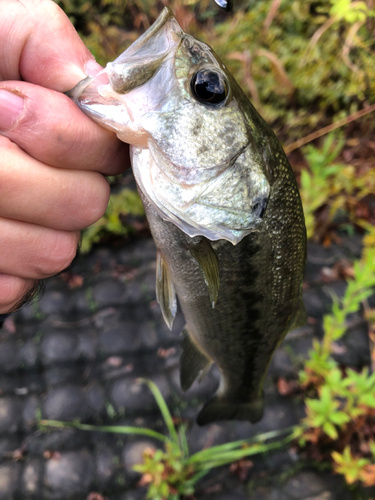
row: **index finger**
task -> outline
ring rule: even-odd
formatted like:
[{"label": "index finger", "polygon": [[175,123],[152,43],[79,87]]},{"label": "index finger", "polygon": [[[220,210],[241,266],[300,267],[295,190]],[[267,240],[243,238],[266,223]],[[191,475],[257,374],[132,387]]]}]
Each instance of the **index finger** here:
[{"label": "index finger", "polygon": [[[51,166],[98,171],[106,175],[117,175],[129,167],[128,146],[118,140],[114,133],[105,130],[88,118],[64,96],[46,89],[57,91],[65,91],[71,88],[88,74],[95,74],[101,69],[78,35],[65,13],[51,0],[0,0],[0,80],[6,80],[0,87],[0,104],[10,110],[11,92],[24,98],[23,112],[5,129],[1,128],[1,134],[6,136],[33,157]],[[20,79],[25,81],[17,84]]]},{"label": "index finger", "polygon": [[87,68],[92,75],[100,70],[100,66],[96,64],[93,57],[80,38],[68,18],[55,2],[48,0],[0,0],[0,79],[5,80],[23,80],[58,91],[65,91],[71,88],[80,80],[87,76]]}]

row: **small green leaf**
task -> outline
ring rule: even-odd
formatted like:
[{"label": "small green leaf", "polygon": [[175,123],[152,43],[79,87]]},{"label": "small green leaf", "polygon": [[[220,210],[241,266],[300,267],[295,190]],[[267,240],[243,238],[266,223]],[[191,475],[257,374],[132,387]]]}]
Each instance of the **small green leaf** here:
[{"label": "small green leaf", "polygon": [[335,427],[331,422],[325,422],[323,425],[323,429],[326,434],[334,440],[337,439],[338,435],[337,429]]},{"label": "small green leaf", "polygon": [[329,416],[330,420],[333,424],[340,425],[340,426],[344,424],[349,422],[351,420],[350,416],[344,413],[345,412],[336,411],[338,412],[334,412]]}]

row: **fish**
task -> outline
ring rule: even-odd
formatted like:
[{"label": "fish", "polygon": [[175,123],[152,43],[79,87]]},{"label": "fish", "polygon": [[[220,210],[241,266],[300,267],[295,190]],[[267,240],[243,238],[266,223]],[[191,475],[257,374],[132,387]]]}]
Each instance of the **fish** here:
[{"label": "fish", "polygon": [[224,64],[210,47],[183,31],[169,8],[165,7],[153,25],[123,53],[94,78],[88,77],[69,92],[82,111],[101,125],[116,132],[119,139],[130,144],[132,168],[157,250],[156,295],[167,325],[171,329],[177,310],[177,298],[185,317],[180,364],[181,387],[186,392],[196,379],[201,380],[214,363],[221,374],[218,389],[206,402],[197,417],[197,424],[202,425],[221,420],[247,420],[254,424],[262,418],[264,411],[264,379],[274,351],[289,331],[305,323],[306,315],[302,298],[302,283],[306,258],[306,233],[303,210],[295,176],[278,139],[253,106]]}]

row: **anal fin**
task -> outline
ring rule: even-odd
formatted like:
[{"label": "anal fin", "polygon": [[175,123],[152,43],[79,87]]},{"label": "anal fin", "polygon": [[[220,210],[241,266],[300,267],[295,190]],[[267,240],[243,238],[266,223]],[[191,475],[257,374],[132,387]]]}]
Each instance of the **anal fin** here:
[{"label": "anal fin", "polygon": [[157,251],[156,272],[156,295],[157,301],[160,305],[164,319],[169,329],[172,329],[173,321],[177,311],[177,303],[175,289],[172,281],[171,280],[169,269],[160,251]]},{"label": "anal fin", "polygon": [[208,371],[213,361],[200,350],[192,339],[188,331],[185,326],[183,333],[184,337],[182,345],[183,351],[180,360],[180,375],[181,387],[183,391],[187,391],[198,377],[203,378]]}]

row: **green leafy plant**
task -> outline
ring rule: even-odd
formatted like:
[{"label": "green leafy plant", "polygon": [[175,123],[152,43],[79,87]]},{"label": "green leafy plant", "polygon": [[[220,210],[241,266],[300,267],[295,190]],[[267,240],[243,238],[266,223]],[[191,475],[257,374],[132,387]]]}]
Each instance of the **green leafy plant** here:
[{"label": "green leafy plant", "polygon": [[372,22],[367,23],[361,18],[370,19],[374,11],[368,8],[363,9],[354,2],[344,6],[342,2],[320,3],[316,12],[316,3],[309,1],[283,1],[277,10],[271,8],[271,2],[255,2],[245,13],[241,12],[230,22],[215,25],[215,38],[209,41],[220,55],[229,60],[228,65],[268,121],[280,125],[280,129],[290,137],[295,134],[299,135],[306,126],[313,127],[326,116],[334,114],[339,118],[339,110],[353,111],[357,108],[358,96],[361,101],[370,91],[366,78],[367,67],[370,63],[373,45],[371,41]]},{"label": "green leafy plant", "polygon": [[345,143],[341,135],[335,144],[335,135],[332,133],[326,137],[321,148],[319,149],[312,145],[308,145],[304,150],[305,158],[309,166],[309,170],[304,168],[301,172],[300,182],[301,188],[301,197],[304,209],[305,219],[308,239],[314,234],[315,222],[315,211],[330,201],[333,180],[344,166],[339,164],[333,164],[334,160],[338,157]]},{"label": "green leafy plant", "polygon": [[332,5],[329,12],[330,12],[331,16],[335,16],[338,21],[342,19],[352,24],[358,22],[365,21],[367,16],[373,16],[374,12],[367,6],[365,2],[361,1],[341,0],[330,0]]},{"label": "green leafy plant", "polygon": [[313,397],[306,397],[306,416],[295,430],[295,435],[301,447],[313,451],[314,455],[333,460],[333,467],[336,472],[344,475],[348,483],[359,481],[368,486],[375,485],[375,464],[373,451],[375,450],[375,373],[370,374],[366,367],[360,373],[350,369],[341,368],[332,356],[334,343],[343,336],[346,330],[346,315],[356,312],[362,303],[372,294],[375,283],[375,247],[364,248],[362,260],[354,263],[353,279],[349,281],[343,299],[333,298],[332,313],[324,317],[323,324],[325,334],[322,342],[315,341],[308,360],[300,374],[300,382],[303,389]]},{"label": "green leafy plant", "polygon": [[[308,164],[308,169],[302,169],[300,180],[300,190],[304,211],[308,238],[318,238],[334,219],[339,210],[347,213],[352,223],[360,224],[355,215],[355,209],[358,201],[375,191],[375,173],[371,168],[361,176],[357,176],[354,166],[336,162],[345,144],[343,135],[339,133],[329,133],[319,148],[313,145],[306,146],[303,150],[305,158]],[[317,210],[325,206],[328,208],[325,218],[323,230],[317,231],[315,217]]]},{"label": "green leafy plant", "polygon": [[350,447],[346,446],[343,453],[336,452],[332,452],[332,457],[334,461],[336,472],[342,474],[348,484],[352,484],[356,482],[360,482],[366,486],[375,486],[375,443],[370,441],[369,447],[371,458],[366,458],[355,456],[351,453]]},{"label": "green leafy plant", "polygon": [[331,356],[332,352],[332,344],[343,336],[346,330],[346,324],[345,322],[347,315],[356,312],[360,307],[362,302],[370,296],[373,292],[372,287],[375,287],[375,248],[364,248],[362,259],[354,263],[353,268],[353,279],[348,282],[347,288],[343,298],[333,297],[332,313],[323,317],[323,321],[324,337],[322,342],[315,341],[313,345],[313,349],[309,354],[310,358],[305,364],[304,370],[301,372],[300,379],[301,383],[306,385],[311,377],[326,379],[328,374],[338,365]]},{"label": "green leafy plant", "polygon": [[[347,434],[349,421],[354,428],[357,421],[363,421],[359,417],[368,416],[373,417],[375,408],[375,374],[369,375],[366,367],[360,374],[348,368],[344,373],[336,366],[327,374],[325,379],[317,389],[317,398],[305,398],[307,416],[303,421],[299,433],[302,445],[309,441],[316,443],[327,436],[333,441]],[[332,442],[332,446],[340,445]]]},{"label": "green leafy plant", "polygon": [[[211,447],[190,455],[186,434],[186,428],[182,425],[176,430],[172,416],[162,395],[157,387],[153,382],[145,380],[139,381],[147,384],[154,396],[162,415],[168,431],[168,436],[147,428],[126,426],[96,426],[75,422],[69,423],[47,420],[40,421],[40,425],[43,430],[48,427],[73,428],[90,431],[98,431],[147,436],[155,439],[163,444],[164,449],[153,449],[149,448],[144,451],[144,460],[142,464],[136,465],[132,468],[142,474],[141,483],[149,486],[147,497],[153,500],[178,500],[183,497],[188,497],[194,493],[196,483],[212,469],[221,466],[237,461],[249,456],[269,451],[284,446],[293,439],[292,428],[260,434],[251,439],[245,439]],[[276,441],[266,442],[281,436],[286,436]]]},{"label": "green leafy plant", "polygon": [[55,0],[68,16],[80,35],[86,45],[99,63],[103,65],[117,57],[138,36],[134,32],[132,15],[130,14],[127,1],[121,0]]},{"label": "green leafy plant", "polygon": [[306,399],[305,401],[307,408],[307,416],[306,421],[307,425],[317,428],[321,428],[323,432],[333,439],[337,439],[338,435],[336,425],[341,426],[351,420],[348,414],[339,410],[340,403],[334,396],[333,392],[328,385],[324,384],[321,388],[318,399]]},{"label": "green leafy plant", "polygon": [[137,192],[129,189],[123,189],[121,192],[111,195],[108,207],[103,217],[98,221],[89,227],[83,232],[81,244],[81,249],[82,253],[87,253],[91,248],[93,244],[101,240],[106,234],[125,235],[134,230],[134,227],[129,224],[124,223],[123,218],[129,215],[138,217],[144,215],[144,210],[141,201]]}]

